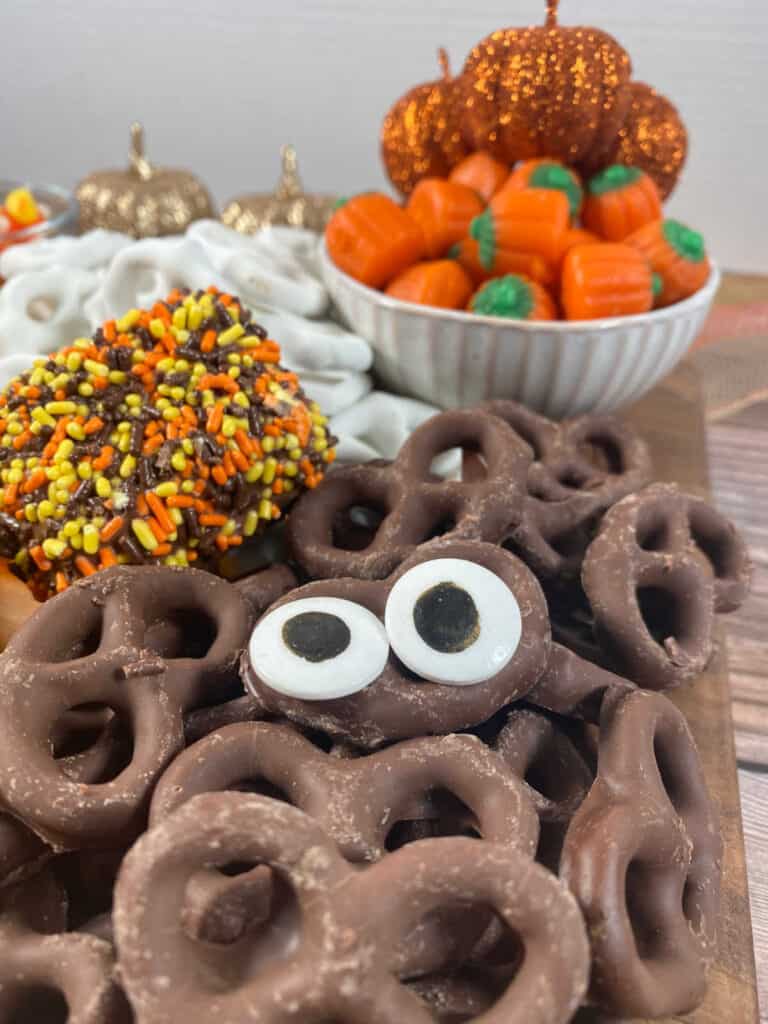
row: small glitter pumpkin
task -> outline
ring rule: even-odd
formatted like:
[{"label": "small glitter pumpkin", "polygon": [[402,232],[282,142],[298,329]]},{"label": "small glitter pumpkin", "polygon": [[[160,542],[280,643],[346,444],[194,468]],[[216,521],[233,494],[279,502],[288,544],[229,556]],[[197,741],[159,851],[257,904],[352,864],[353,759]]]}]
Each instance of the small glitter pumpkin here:
[{"label": "small glitter pumpkin", "polygon": [[381,152],[384,165],[391,182],[401,194],[408,195],[420,179],[431,176],[445,177],[469,152],[463,141],[460,122],[462,110],[463,92],[460,81],[451,76],[448,58],[445,50],[439,49],[438,58],[443,74],[441,79],[417,85],[398,99],[385,116],[381,131]]},{"label": "small glitter pumpkin", "polygon": [[79,183],[76,193],[80,206],[80,230],[84,232],[93,228],[102,228],[122,232],[138,238],[180,234],[195,220],[215,216],[213,203],[205,186],[189,171],[154,166],[145,157],[142,125],[134,122],[131,126],[130,166],[124,170],[105,170],[94,172]]},{"label": "small glitter pumpkin", "polygon": [[630,85],[631,103],[628,114],[618,136],[618,143],[610,161],[641,168],[654,179],[663,198],[667,198],[675,187],[687,155],[688,141],[686,129],[678,111],[671,101],[647,84],[633,81]]},{"label": "small glitter pumpkin", "polygon": [[540,157],[556,158],[569,165],[577,165],[596,149],[600,151],[609,148],[624,121],[631,97],[628,87],[631,68],[630,57],[614,38],[597,28],[581,26],[563,27],[557,23],[557,0],[548,0],[545,25],[498,30],[479,42],[468,56],[461,79],[466,96],[462,124],[465,138],[473,149],[482,149],[507,162]]}]

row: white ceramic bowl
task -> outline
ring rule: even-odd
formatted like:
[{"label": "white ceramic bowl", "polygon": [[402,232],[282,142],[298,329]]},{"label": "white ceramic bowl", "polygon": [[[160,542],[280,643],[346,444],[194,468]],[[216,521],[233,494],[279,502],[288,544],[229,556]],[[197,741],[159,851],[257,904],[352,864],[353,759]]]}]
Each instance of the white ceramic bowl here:
[{"label": "white ceramic bowl", "polygon": [[375,352],[374,365],[383,384],[392,391],[422,399],[440,407],[466,406],[493,397],[513,398],[554,419],[594,411],[606,412],[636,400],[670,372],[695,339],[710,308],[721,277],[715,265],[705,285],[687,300],[650,313],[618,318],[571,322],[524,322],[426,307],[396,300],[363,285],[335,266],[323,245],[321,257],[324,278],[330,294],[349,327],[369,341]]}]

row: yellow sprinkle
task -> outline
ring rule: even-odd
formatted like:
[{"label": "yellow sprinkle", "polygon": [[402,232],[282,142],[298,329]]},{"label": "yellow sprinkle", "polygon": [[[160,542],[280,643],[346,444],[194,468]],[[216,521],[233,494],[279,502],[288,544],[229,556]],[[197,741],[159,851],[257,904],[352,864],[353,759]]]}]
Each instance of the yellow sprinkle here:
[{"label": "yellow sprinkle", "polygon": [[186,466],[186,457],[183,451],[178,448],[171,457],[171,466],[178,472],[183,472]]},{"label": "yellow sprinkle", "polygon": [[90,463],[83,462],[77,465],[77,474],[80,479],[90,479],[92,475],[92,467]]},{"label": "yellow sprinkle", "polygon": [[260,518],[267,520],[271,519],[272,515],[272,510],[271,501],[264,499],[259,502],[258,513]]},{"label": "yellow sprinkle", "polygon": [[162,411],[163,418],[167,421],[172,421],[178,418],[181,414],[180,408],[173,406],[169,406]]},{"label": "yellow sprinkle", "polygon": [[260,461],[256,461],[246,472],[246,481],[249,483],[254,483],[260,479],[264,470],[264,463]]},{"label": "yellow sprinkle", "polygon": [[153,337],[160,339],[165,335],[166,331],[165,323],[160,318],[155,318],[150,321],[149,326],[149,330]]},{"label": "yellow sprinkle", "polygon": [[275,446],[274,443],[274,438],[270,436],[266,436],[261,439],[261,445],[263,450],[268,453],[273,451]]},{"label": "yellow sprinkle", "polygon": [[178,402],[182,401],[185,397],[185,389],[180,386],[175,386],[170,389],[170,394],[173,399]]},{"label": "yellow sprinkle", "polygon": [[182,439],[181,444],[183,450],[185,454],[190,456],[194,454],[194,444],[191,439],[187,437]]},{"label": "yellow sprinkle", "polygon": [[54,457],[54,462],[60,462],[70,457],[74,449],[74,442],[70,439],[65,439],[59,444]]},{"label": "yellow sprinkle", "polygon": [[47,518],[53,515],[55,509],[53,504],[50,500],[44,499],[38,503],[37,509],[39,521],[40,520]]},{"label": "yellow sprinkle", "polygon": [[246,536],[252,536],[256,531],[258,524],[258,514],[255,510],[251,509],[246,514],[243,527],[243,534]]},{"label": "yellow sprinkle", "polygon": [[77,550],[81,550],[83,546],[83,538],[81,533],[79,531],[69,538],[69,544],[73,549]]},{"label": "yellow sprinkle", "polygon": [[298,462],[303,457],[303,450],[299,447],[297,447],[288,452],[290,458]]},{"label": "yellow sprinkle", "polygon": [[104,364],[91,359],[86,359],[84,363],[85,369],[94,376],[105,377],[109,375],[109,368]]},{"label": "yellow sprinkle", "polygon": [[236,304],[232,304],[226,307],[227,311],[232,319],[239,322],[240,318],[240,309]]},{"label": "yellow sprinkle", "polygon": [[65,538],[69,538],[80,532],[80,524],[74,519],[66,522],[63,526],[61,532]]},{"label": "yellow sprinkle", "polygon": [[228,415],[224,415],[222,420],[221,431],[224,436],[229,438],[233,437],[238,428],[234,417]]},{"label": "yellow sprinkle", "polygon": [[67,355],[66,364],[68,370],[73,373],[80,369],[82,362],[82,356],[77,352],[71,352]]},{"label": "yellow sprinkle", "polygon": [[153,551],[158,546],[158,542],[154,534],[148,525],[143,519],[136,518],[132,520],[131,526],[134,534],[143,547],[149,551]]},{"label": "yellow sprinkle", "polygon": [[17,484],[21,483],[24,477],[23,470],[19,469],[12,469],[8,471],[8,482]]},{"label": "yellow sprinkle", "polygon": [[164,498],[178,493],[178,484],[174,481],[166,481],[157,485],[154,489],[155,492],[159,497]]},{"label": "yellow sprinkle", "polygon": [[46,558],[53,559],[59,558],[67,546],[65,542],[52,538],[46,538],[42,543],[42,547]]},{"label": "yellow sprinkle", "polygon": [[181,485],[181,491],[186,494],[193,493],[195,485],[194,480],[184,480]]},{"label": "yellow sprinkle", "polygon": [[67,425],[66,431],[70,438],[79,441],[84,440],[85,436],[83,426],[77,423],[73,422]]},{"label": "yellow sprinkle", "polygon": [[244,348],[253,348],[263,344],[263,340],[253,335],[247,335],[240,338],[238,342],[239,345]]},{"label": "yellow sprinkle", "polygon": [[25,506],[24,511],[25,517],[29,523],[33,523],[37,522],[37,507],[33,504],[29,504]]},{"label": "yellow sprinkle", "polygon": [[191,330],[195,330],[199,327],[203,320],[203,312],[199,305],[190,305],[187,316],[187,325]]},{"label": "yellow sprinkle", "polygon": [[92,385],[86,381],[82,381],[78,386],[78,394],[84,397],[90,397],[94,394],[94,389]]},{"label": "yellow sprinkle", "polygon": [[188,340],[190,335],[189,331],[185,329],[180,329],[172,326],[170,330],[177,340],[182,344]]},{"label": "yellow sprinkle", "polygon": [[329,447],[323,454],[323,459],[326,463],[332,461],[335,457],[335,449]]},{"label": "yellow sprinkle", "polygon": [[99,531],[94,525],[86,524],[83,528],[83,548],[87,554],[94,554],[98,552],[100,544]]},{"label": "yellow sprinkle", "polygon": [[183,523],[183,518],[182,511],[177,508],[171,508],[167,510],[170,517],[174,524],[178,526]]},{"label": "yellow sprinkle", "polygon": [[319,452],[327,450],[328,445],[327,440],[323,439],[318,439],[314,441],[313,446],[314,450]]},{"label": "yellow sprinkle", "polygon": [[125,372],[120,370],[111,370],[108,375],[108,378],[111,383],[117,384],[121,384],[125,383],[127,376]]},{"label": "yellow sprinkle", "polygon": [[221,333],[217,340],[217,344],[222,347],[234,343],[245,334],[244,329],[240,323],[235,323],[229,328]]},{"label": "yellow sprinkle", "polygon": [[238,378],[240,374],[240,368],[236,365],[232,365],[234,366],[230,366],[229,370],[227,371],[228,375],[234,379]]},{"label": "yellow sprinkle", "polygon": [[131,439],[129,434],[122,433],[118,435],[117,446],[122,453],[126,453],[130,451],[131,445]]},{"label": "yellow sprinkle", "polygon": [[117,330],[121,333],[127,333],[139,320],[141,315],[141,311],[135,308],[130,310],[120,319],[116,321]]},{"label": "yellow sprinkle", "polygon": [[96,492],[98,496],[104,499],[110,497],[112,490],[111,484],[106,477],[102,476],[97,479],[95,485]]},{"label": "yellow sprinkle", "polygon": [[269,485],[272,483],[275,478],[277,465],[277,460],[271,457],[270,457],[265,460],[263,473],[261,478],[263,483]]},{"label": "yellow sprinkle", "polygon": [[187,327],[187,311],[183,305],[175,309],[172,316],[172,322],[175,327],[179,329],[183,329]]},{"label": "yellow sprinkle", "polygon": [[286,460],[283,464],[285,476],[290,477],[295,477],[298,473],[298,466],[296,462],[292,460]]},{"label": "yellow sprinkle", "polygon": [[137,407],[141,405],[142,399],[140,395],[133,393],[129,393],[131,394],[126,395],[125,400],[126,404],[131,407]]},{"label": "yellow sprinkle", "polygon": [[168,373],[173,370],[175,361],[172,357],[166,357],[157,363],[157,370],[162,373]]},{"label": "yellow sprinkle", "polygon": [[283,481],[283,489],[284,493],[288,493],[294,490],[294,485],[292,481],[287,479]]},{"label": "yellow sprinkle", "polygon": [[128,453],[122,461],[119,470],[119,474],[122,479],[126,479],[130,477],[134,471],[136,466],[136,458]]},{"label": "yellow sprinkle", "polygon": [[55,427],[56,420],[41,406],[36,406],[32,411],[31,415],[35,421],[42,425],[50,427]]},{"label": "yellow sprinkle", "polygon": [[45,411],[53,415],[64,415],[76,413],[76,404],[72,401],[65,401],[51,401],[45,404]]},{"label": "yellow sprinkle", "polygon": [[230,536],[234,534],[237,528],[237,525],[233,519],[229,519],[226,523],[221,529],[221,533],[225,536]]}]

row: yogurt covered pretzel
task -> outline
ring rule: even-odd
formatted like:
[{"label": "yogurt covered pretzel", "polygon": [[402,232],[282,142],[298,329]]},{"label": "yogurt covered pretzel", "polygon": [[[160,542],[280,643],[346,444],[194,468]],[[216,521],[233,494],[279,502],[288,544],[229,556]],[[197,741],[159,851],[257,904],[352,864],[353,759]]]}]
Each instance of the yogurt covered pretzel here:
[{"label": "yogurt covered pretzel", "polygon": [[[116,888],[115,927],[122,975],[138,1024],[172,1024],[197,1014],[214,1015],[221,1024],[238,1024],[257,1006],[261,1024],[317,1024],[334,1019],[350,1024],[429,1024],[435,1019],[422,1000],[402,983],[415,971],[409,937],[425,917],[458,902],[488,906],[525,942],[523,965],[493,1008],[476,1020],[490,1024],[567,1024],[584,993],[588,967],[588,946],[581,917],[572,898],[555,877],[515,849],[463,838],[428,839],[405,847],[362,871],[352,869],[317,823],[297,809],[263,797],[233,792],[196,796],[147,833],[126,856]],[[195,943],[184,929],[182,909],[189,880],[198,870],[235,862],[266,863],[292,893],[275,919],[234,947]]]}]

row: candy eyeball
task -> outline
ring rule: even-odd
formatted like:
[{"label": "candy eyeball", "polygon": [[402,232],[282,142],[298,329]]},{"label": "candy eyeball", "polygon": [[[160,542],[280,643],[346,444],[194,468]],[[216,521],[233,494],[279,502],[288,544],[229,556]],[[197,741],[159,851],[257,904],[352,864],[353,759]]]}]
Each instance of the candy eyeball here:
[{"label": "candy eyeball", "polygon": [[311,701],[323,701],[348,696],[366,688],[382,673],[389,656],[389,642],[382,622],[364,606],[340,598],[316,597],[289,602],[266,614],[259,622],[252,633],[248,649],[251,666],[261,682],[285,696]]},{"label": "candy eyeball", "polygon": [[522,622],[518,601],[504,581],[485,567],[463,559],[445,558],[421,563],[404,573],[390,591],[385,610],[385,627],[392,650],[405,666],[425,680],[451,685],[471,685],[483,682],[497,675],[512,658],[521,638]]}]

